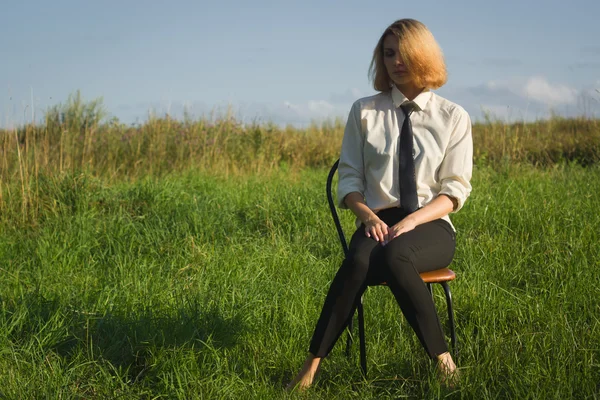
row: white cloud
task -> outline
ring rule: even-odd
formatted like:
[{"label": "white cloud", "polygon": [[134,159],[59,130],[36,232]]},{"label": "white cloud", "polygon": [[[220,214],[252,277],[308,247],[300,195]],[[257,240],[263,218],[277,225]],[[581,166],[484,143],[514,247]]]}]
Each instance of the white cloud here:
[{"label": "white cloud", "polygon": [[309,101],[307,107],[309,112],[317,115],[326,116],[330,114],[335,110],[335,106],[324,100],[313,100]]},{"label": "white cloud", "polygon": [[501,80],[491,80],[472,87],[444,87],[442,95],[462,105],[471,115],[473,119],[480,120],[489,117],[506,121],[534,120],[545,119],[553,115],[559,115],[567,117],[580,116],[594,117],[600,114],[600,92],[595,91],[600,82],[591,81],[589,85],[581,89],[577,89],[567,84],[549,81],[545,76],[531,76],[529,77],[517,77]]},{"label": "white cloud", "polygon": [[487,121],[487,120],[503,122],[507,123],[519,121],[528,121],[544,119],[551,117],[553,110],[548,108],[533,107],[530,105],[517,105],[513,106],[493,104],[481,104],[480,106],[479,113],[474,113],[471,115],[474,120],[479,121]]},{"label": "white cloud", "polygon": [[577,100],[578,91],[566,85],[556,84],[552,85],[544,77],[531,77],[526,83],[523,89],[523,94],[528,98],[547,105],[552,105],[575,104]]},{"label": "white cloud", "polygon": [[333,119],[343,116],[347,111],[347,106],[320,99],[317,100],[310,100],[306,102],[294,103],[288,101],[278,104],[264,104],[261,110],[257,110],[255,106],[251,106],[241,112],[246,115],[254,114],[265,120],[269,120],[276,123],[283,124],[290,124],[298,126],[306,125],[314,121],[320,121]]},{"label": "white cloud", "polygon": [[507,121],[515,119],[514,110],[510,107],[501,105],[489,104],[481,104],[481,111],[485,118],[489,118],[492,120],[496,120]]},{"label": "white cloud", "polygon": [[[547,78],[540,76],[527,77],[488,81],[472,87],[459,87],[445,86],[438,92],[443,96],[462,105],[475,121],[488,117],[505,121],[512,121],[546,119],[554,113],[566,116],[584,115],[589,116],[600,115],[600,81],[591,81],[587,89],[577,90],[563,83],[550,82]],[[154,103],[140,104],[130,110],[117,110],[128,120],[143,120],[147,117],[149,109],[155,109],[158,114],[169,112],[175,117],[180,117],[185,107],[193,117],[219,118],[230,113],[239,121],[245,123],[257,123],[272,122],[282,126],[289,125],[304,127],[315,121],[331,120],[339,118],[345,121],[353,101],[373,93],[366,89],[348,88],[347,90],[303,101],[291,99],[276,102],[253,102],[208,104],[203,102],[174,102],[167,108],[164,104]]]},{"label": "white cloud", "polygon": [[356,99],[357,99],[364,96],[362,92],[358,89],[356,88],[352,88],[351,90],[352,96]]},{"label": "white cloud", "polygon": [[471,92],[476,95],[487,97],[499,96],[505,99],[510,98],[520,98],[527,101],[532,101],[546,106],[569,105],[576,104],[579,91],[567,85],[555,83],[550,83],[545,77],[539,76],[533,76],[528,78],[516,78],[505,80],[495,80],[489,81],[477,87],[472,88]]},{"label": "white cloud", "polygon": [[300,110],[298,106],[288,101],[284,101],[283,104],[283,106],[293,111],[300,112]]},{"label": "white cloud", "polygon": [[355,87],[351,87],[342,91],[316,96],[312,99],[304,100],[303,101],[291,98],[284,100],[268,102],[255,102],[251,101],[227,103],[223,101],[211,104],[201,101],[179,101],[175,100],[171,102],[158,101],[141,103],[133,105],[120,105],[113,109],[117,117],[127,122],[142,122],[147,119],[149,109],[154,115],[161,116],[167,113],[175,118],[181,118],[185,110],[192,119],[201,118],[216,119],[231,115],[241,123],[260,123],[271,122],[282,126],[291,125],[298,127],[307,126],[313,122],[332,121],[340,117],[344,122],[347,117],[353,102],[372,93]]}]

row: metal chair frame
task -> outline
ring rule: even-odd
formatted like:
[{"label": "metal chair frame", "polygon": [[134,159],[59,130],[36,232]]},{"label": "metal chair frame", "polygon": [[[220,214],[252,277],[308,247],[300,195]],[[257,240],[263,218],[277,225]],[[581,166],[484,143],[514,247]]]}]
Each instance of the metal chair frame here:
[{"label": "metal chair frame", "polygon": [[[327,180],[327,197],[332,217],[333,218],[344,254],[346,258],[349,252],[348,246],[339,218],[333,198],[332,189],[332,184],[333,178],[337,170],[339,163],[339,158],[333,165],[329,173]],[[439,283],[444,289],[447,305],[452,347],[456,357],[457,349],[456,336],[454,318],[453,305],[451,293],[448,283],[449,279],[445,281],[431,282],[426,282],[427,287],[433,298],[432,283]],[[361,296],[357,305],[360,353],[360,363],[362,371],[365,377],[367,376],[366,351],[363,301],[363,296]],[[352,337],[353,321],[353,317],[348,324],[348,336],[346,346],[346,355],[350,357],[350,351],[353,341]],[[370,285],[374,287],[379,285]]]}]

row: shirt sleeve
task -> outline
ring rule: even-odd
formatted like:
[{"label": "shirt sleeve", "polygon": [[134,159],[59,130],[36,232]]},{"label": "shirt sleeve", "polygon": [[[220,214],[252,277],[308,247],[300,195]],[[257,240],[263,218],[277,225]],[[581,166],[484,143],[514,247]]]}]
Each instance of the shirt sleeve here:
[{"label": "shirt sleeve", "polygon": [[364,197],[364,168],[363,155],[364,135],[361,128],[360,104],[357,100],[353,105],[350,111],[344,133],[338,170],[338,183],[337,198],[338,208],[348,209],[344,202],[344,198],[351,192],[360,192]]},{"label": "shirt sleeve", "polygon": [[458,204],[456,208],[453,212],[459,211],[462,207],[470,194],[472,187],[470,182],[472,175],[473,159],[472,127],[470,118],[467,112],[463,109],[459,107],[453,120],[453,125],[449,143],[443,160],[440,167],[438,176],[441,184],[441,189],[440,194],[444,194],[452,197],[456,199]]}]

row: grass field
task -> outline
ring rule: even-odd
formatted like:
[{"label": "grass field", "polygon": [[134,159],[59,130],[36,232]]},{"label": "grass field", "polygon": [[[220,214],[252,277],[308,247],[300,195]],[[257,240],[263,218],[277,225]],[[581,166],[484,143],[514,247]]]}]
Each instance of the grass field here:
[{"label": "grass field", "polygon": [[[17,194],[24,189],[20,180],[3,181],[0,246],[0,399],[84,399],[95,398],[158,399],[320,398],[324,399],[447,398],[486,399],[583,399],[600,397],[600,244],[600,167],[562,163],[542,169],[522,164],[475,168],[472,197],[453,219],[458,231],[458,250],[452,267],[459,277],[452,283],[459,345],[460,386],[451,391],[438,386],[434,371],[387,288],[370,288],[365,295],[369,381],[361,379],[356,346],[351,360],[345,358],[341,342],[326,361],[318,384],[306,394],[286,394],[282,387],[300,367],[327,289],[343,255],[326,204],[324,187],[327,169],[276,169],[264,174],[236,175],[182,172],[128,182],[74,172],[38,176],[32,182],[36,212],[25,218]],[[439,315],[446,315],[442,290],[435,288]],[[352,230],[352,216],[344,213],[346,232]]]}]

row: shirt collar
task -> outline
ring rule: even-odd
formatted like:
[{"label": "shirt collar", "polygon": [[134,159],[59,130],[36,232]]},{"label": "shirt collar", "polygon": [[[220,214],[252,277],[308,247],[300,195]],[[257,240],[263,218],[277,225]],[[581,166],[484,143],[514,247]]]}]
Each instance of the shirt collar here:
[{"label": "shirt collar", "polygon": [[[429,89],[425,88],[420,94],[413,99],[413,102],[417,105],[416,110],[424,110],[432,96],[432,93]],[[391,90],[391,94],[394,106],[396,108],[400,107],[405,102],[409,101],[407,97],[394,85],[393,85]]]}]

